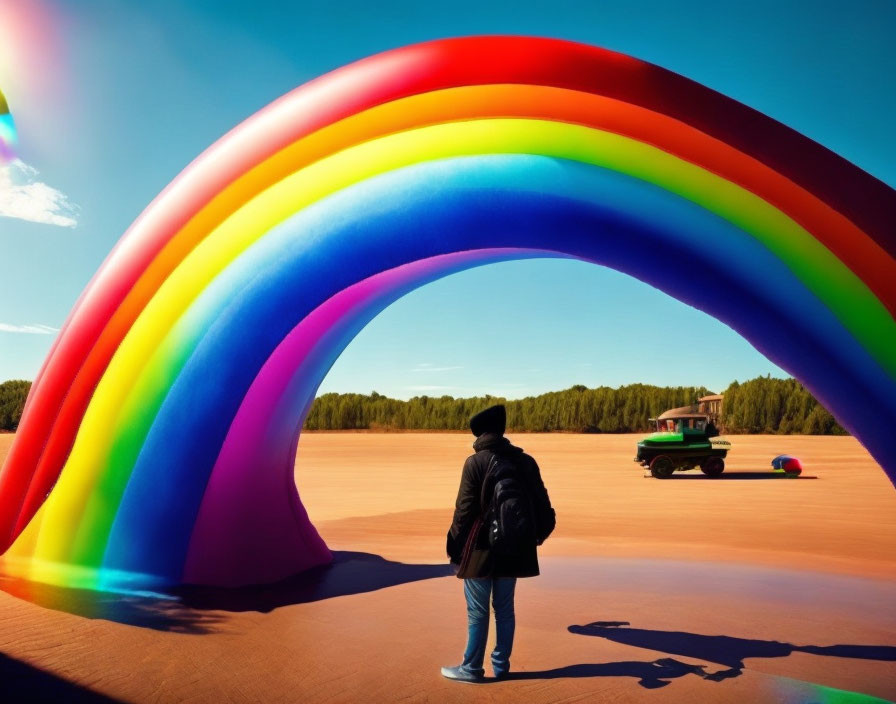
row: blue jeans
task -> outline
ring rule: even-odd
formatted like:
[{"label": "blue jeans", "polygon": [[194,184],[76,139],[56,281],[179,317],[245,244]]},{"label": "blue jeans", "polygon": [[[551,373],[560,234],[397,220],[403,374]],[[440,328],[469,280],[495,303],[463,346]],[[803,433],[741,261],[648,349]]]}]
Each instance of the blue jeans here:
[{"label": "blue jeans", "polygon": [[468,672],[480,676],[484,675],[483,664],[489,627],[489,596],[494,606],[496,626],[496,643],[491,659],[495,676],[500,676],[509,672],[509,664],[515,628],[514,597],[516,578],[480,578],[464,580],[464,592],[466,599],[468,615],[468,640],[461,667]]}]

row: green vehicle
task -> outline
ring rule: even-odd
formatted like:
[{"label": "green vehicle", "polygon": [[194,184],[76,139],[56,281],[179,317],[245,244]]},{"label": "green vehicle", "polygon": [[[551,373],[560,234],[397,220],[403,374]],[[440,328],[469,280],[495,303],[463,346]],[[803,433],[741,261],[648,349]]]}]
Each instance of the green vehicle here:
[{"label": "green vehicle", "polygon": [[718,432],[708,415],[693,412],[691,406],[679,409],[673,409],[650,421],[656,424],[657,431],[641,440],[637,446],[636,462],[649,469],[653,477],[668,478],[677,470],[682,471],[699,467],[707,476],[717,477],[723,473],[725,466],[725,459],[730,446],[728,441],[718,437]]}]

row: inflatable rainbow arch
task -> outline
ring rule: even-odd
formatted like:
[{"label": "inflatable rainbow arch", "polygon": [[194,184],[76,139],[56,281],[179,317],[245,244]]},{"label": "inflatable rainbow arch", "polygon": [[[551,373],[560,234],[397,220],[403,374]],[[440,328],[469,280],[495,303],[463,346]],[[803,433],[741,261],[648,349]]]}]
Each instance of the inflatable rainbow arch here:
[{"label": "inflatable rainbow arch", "polygon": [[[181,583],[232,585],[268,582],[328,561],[331,554],[307,518],[293,479],[299,428],[323,376],[352,337],[385,306],[415,287],[464,268],[524,257],[575,257],[623,271],[725,322],[808,387],[863,444],[896,482],[896,446],[891,439],[896,411],[896,192],[833,153],[759,112],[660,67],[591,46],[543,38],[470,37],[409,46],[361,60],[295,89],[239,125],[194,161],[153,201],[119,242],[78,300],[33,386],[14,445],[0,475],[0,544],[4,571],[38,581],[98,589],[150,588]],[[663,346],[645,333],[644,345]]]}]

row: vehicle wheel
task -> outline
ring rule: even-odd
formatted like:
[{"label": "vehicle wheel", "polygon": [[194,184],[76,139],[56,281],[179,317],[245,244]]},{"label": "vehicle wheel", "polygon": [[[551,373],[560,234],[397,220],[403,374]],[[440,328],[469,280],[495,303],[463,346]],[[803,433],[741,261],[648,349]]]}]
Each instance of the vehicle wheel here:
[{"label": "vehicle wheel", "polygon": [[675,468],[671,458],[664,455],[654,457],[650,464],[650,470],[653,477],[658,478],[669,478],[673,473]]},{"label": "vehicle wheel", "polygon": [[701,465],[701,469],[705,475],[712,477],[718,477],[724,472],[724,460],[720,457],[710,457]]}]

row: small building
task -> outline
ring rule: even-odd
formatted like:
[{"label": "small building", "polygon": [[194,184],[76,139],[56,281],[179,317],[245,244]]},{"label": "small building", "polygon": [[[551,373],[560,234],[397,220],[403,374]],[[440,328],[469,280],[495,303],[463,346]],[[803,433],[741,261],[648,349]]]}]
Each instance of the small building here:
[{"label": "small building", "polygon": [[723,394],[713,394],[699,398],[696,404],[667,410],[656,418],[649,419],[651,424],[656,423],[656,429],[660,431],[673,431],[680,427],[702,430],[710,424],[717,427],[719,423],[723,398]]},{"label": "small building", "polygon": [[675,431],[679,428],[679,424],[683,427],[703,430],[710,417],[707,414],[700,412],[698,405],[693,405],[670,409],[661,414],[655,419],[657,430],[670,432]]},{"label": "small building", "polygon": [[713,394],[702,397],[698,399],[697,408],[698,412],[707,415],[714,425],[718,425],[722,407],[723,394]]}]

